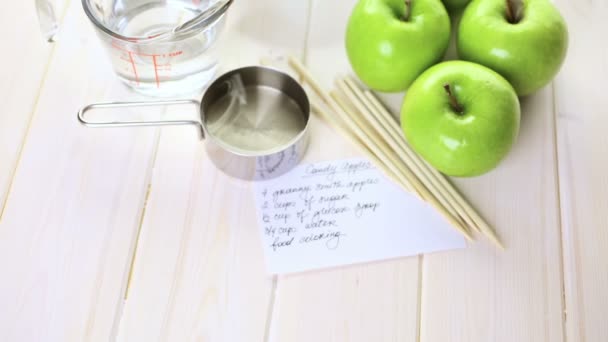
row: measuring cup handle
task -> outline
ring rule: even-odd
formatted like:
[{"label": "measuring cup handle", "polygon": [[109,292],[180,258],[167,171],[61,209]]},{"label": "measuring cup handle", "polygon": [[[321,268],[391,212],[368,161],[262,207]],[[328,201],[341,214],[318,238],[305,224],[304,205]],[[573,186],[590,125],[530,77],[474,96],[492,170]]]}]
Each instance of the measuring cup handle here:
[{"label": "measuring cup handle", "polygon": [[89,121],[85,118],[85,114],[96,109],[120,108],[131,107],[141,107],[160,106],[182,104],[192,104],[200,107],[200,102],[196,100],[170,100],[166,101],[153,101],[131,102],[112,102],[91,104],[83,107],[79,110],[77,116],[80,123],[88,127],[98,128],[117,127],[130,127],[153,126],[165,126],[188,125],[193,125],[198,126],[201,137],[202,140],[206,136],[201,122],[196,120],[169,120],[147,121]]}]

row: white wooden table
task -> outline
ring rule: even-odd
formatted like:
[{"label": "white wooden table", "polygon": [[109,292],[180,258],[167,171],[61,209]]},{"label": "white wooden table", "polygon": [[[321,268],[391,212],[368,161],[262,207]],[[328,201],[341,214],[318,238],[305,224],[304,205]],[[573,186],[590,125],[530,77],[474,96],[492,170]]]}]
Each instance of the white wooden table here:
[{"label": "white wooden table", "polygon": [[[78,0],[64,0],[61,7],[63,33],[58,44],[46,45],[38,30],[32,0],[8,2],[0,13],[2,38],[0,84],[0,341],[403,341],[608,342],[608,99],[605,81],[608,77],[608,2],[602,1],[555,0],[569,24],[571,41],[568,59],[555,83],[523,101],[522,133],[513,152],[497,170],[483,177],[455,181],[474,205],[493,223],[509,248],[499,253],[488,242],[478,242],[463,250],[291,276],[266,276],[249,184],[230,179],[213,168],[194,132],[186,128],[94,130],[78,126],[74,111],[83,104],[101,100],[128,99],[133,96],[116,80]],[[328,88],[336,74],[349,71],[343,47],[344,25],[355,0],[238,0],[230,13],[223,70],[258,62],[260,57],[293,54],[301,58]],[[358,151],[322,123],[315,120],[308,161],[355,156]],[[402,95],[387,98],[394,110],[398,108]]]}]

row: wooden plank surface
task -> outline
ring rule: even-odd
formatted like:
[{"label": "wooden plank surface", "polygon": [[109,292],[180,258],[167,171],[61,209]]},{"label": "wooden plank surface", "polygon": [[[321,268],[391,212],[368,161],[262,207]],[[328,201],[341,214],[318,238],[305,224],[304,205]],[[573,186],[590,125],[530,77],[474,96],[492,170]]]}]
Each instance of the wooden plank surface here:
[{"label": "wooden plank surface", "polygon": [[[418,333],[418,286],[419,258],[412,257],[393,261],[339,268],[331,270],[279,277],[274,310],[272,316],[270,341],[415,341]],[[333,77],[350,70],[344,48],[344,33],[348,16],[356,1],[331,1],[313,0],[307,53],[305,61],[311,71],[327,89],[333,88]],[[317,121],[313,127],[309,160],[331,160],[360,155],[358,151],[336,131]]]},{"label": "wooden plank surface", "polygon": [[[119,334],[119,341],[264,341],[267,334],[267,320],[271,311],[275,279],[266,274],[250,183],[228,178],[214,167],[195,131],[182,128],[168,128],[162,130],[145,218],[143,223],[133,271],[133,275]],[[288,54],[303,55],[309,10],[307,1],[277,3],[276,1],[236,1],[229,13],[222,63],[223,71],[242,66],[259,64],[260,57],[267,56],[271,59]]]},{"label": "wooden plank surface", "polygon": [[440,255],[425,256],[423,268],[421,341],[562,341],[562,298],[561,249],[558,213],[556,166],[554,144],[553,99],[550,86],[537,94],[522,100],[522,119],[520,135],[514,149],[506,160],[494,171],[481,177],[455,181],[472,202],[496,228],[508,248],[503,252],[497,251],[486,242],[473,244],[466,250]]},{"label": "wooden plank surface", "polygon": [[[509,249],[500,253],[483,241],[464,250],[288,276],[270,277],[265,272],[250,184],[228,178],[215,169],[192,128],[93,130],[78,126],[74,110],[92,101],[134,98],[117,80],[78,0],[69,2],[61,39],[54,47],[45,44],[38,31],[32,1],[16,2],[0,14],[0,27],[9,32],[20,26],[19,35],[7,35],[0,84],[3,102],[0,112],[0,246],[0,341],[9,341],[345,341],[570,341],[591,342],[608,341],[608,295],[608,232],[608,158],[605,154],[608,101],[599,82],[608,76],[607,3],[596,1],[555,0],[568,22],[572,41],[567,62],[553,85],[523,100],[522,130],[516,148],[500,168],[481,178],[454,181],[497,229]],[[273,1],[235,1],[225,39],[223,69],[258,63],[260,57],[269,56],[280,64],[285,54],[300,55],[326,88],[332,87],[333,76],[350,70],[343,47],[345,22],[355,1]],[[321,121],[313,119],[313,138],[306,162],[359,155],[357,150]],[[393,111],[399,110],[402,94],[382,96]],[[178,107],[165,115],[184,115]]]},{"label": "wooden plank surface", "polygon": [[[39,27],[36,15],[34,1],[21,1],[11,3],[10,7],[0,12],[0,30],[6,34],[3,35],[0,78],[0,97],[2,101],[2,108],[0,112],[0,171],[0,222],[2,219],[2,214],[11,183],[30,121],[37,104],[42,81],[47,71],[54,45],[47,43],[44,39]],[[57,1],[57,13],[62,14],[64,1]],[[18,28],[20,34],[11,34]]]},{"label": "wooden plank surface", "polygon": [[[561,253],[559,214],[557,162],[555,157],[553,95],[550,86],[532,96],[521,99],[522,113],[520,136],[511,154],[496,170],[484,176],[471,179],[454,179],[455,183],[472,203],[495,227],[507,247],[507,251],[499,252],[485,242],[471,245],[467,250],[449,254],[425,256],[423,263],[421,303],[421,341],[564,341]],[[449,59],[457,59],[455,48],[452,43],[448,55]],[[456,31],[460,15],[455,15],[452,27]],[[445,327],[439,330],[438,323]]]},{"label": "wooden plank surface", "polygon": [[[72,1],[67,12],[62,38],[58,43],[37,105],[0,226],[0,269],[2,273],[0,290],[0,341],[107,341],[114,333],[122,299],[134,236],[138,227],[150,173],[156,130],[91,130],[78,125],[76,118],[76,108],[93,101],[124,98],[129,94],[115,77],[79,1]],[[25,93],[20,100],[32,101]]]},{"label": "wooden plank surface", "polygon": [[585,342],[608,341],[608,327],[606,323],[608,315],[608,236],[608,156],[606,152],[608,123],[608,100],[602,84],[608,77],[608,23],[606,19],[608,4],[604,1],[583,2],[571,0],[555,0],[568,23],[570,34],[570,48],[567,60],[555,84],[559,161],[562,217],[562,234],[564,258],[567,340]]}]

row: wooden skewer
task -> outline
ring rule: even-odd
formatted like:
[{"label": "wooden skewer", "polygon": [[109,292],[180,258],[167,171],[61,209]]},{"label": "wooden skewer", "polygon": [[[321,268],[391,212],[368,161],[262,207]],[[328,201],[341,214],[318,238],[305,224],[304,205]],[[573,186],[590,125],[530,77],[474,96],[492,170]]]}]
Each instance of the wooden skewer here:
[{"label": "wooden skewer", "polygon": [[331,97],[343,110],[339,112],[343,119],[348,125],[349,129],[353,130],[354,132],[383,163],[402,181],[408,181],[420,193],[421,199],[428,202],[438,210],[448,221],[452,226],[460,232],[468,239],[472,241],[473,237],[465,226],[453,215],[442,206],[438,201],[420,181],[413,172],[397,160],[379,136],[373,132],[366,132],[361,128],[366,126],[360,119],[357,113],[350,110],[335,92],[330,92]]},{"label": "wooden skewer", "polygon": [[382,149],[374,142],[370,139],[364,131],[351,120],[347,111],[348,107],[344,105],[344,107],[339,104],[336,100],[324,92],[314,78],[303,65],[292,57],[289,57],[289,64],[299,73],[303,76],[305,80],[313,89],[332,109],[342,120],[351,131],[363,142],[367,145],[371,152],[375,154],[399,179],[406,178],[409,183],[420,192],[423,197],[427,198],[430,203],[447,219],[449,223],[469,240],[473,240],[473,238],[468,230],[457,220],[451,215],[437,201],[411,172],[408,168],[404,174],[400,174],[400,170],[392,163],[390,162],[388,157]]},{"label": "wooden skewer", "polygon": [[399,128],[388,112],[381,105],[378,109],[375,102],[373,104],[360,87],[358,87],[355,81],[348,77],[342,81],[351,91],[350,97],[355,96],[352,101],[360,107],[365,108],[366,112],[373,114],[368,116],[367,120],[378,130],[383,132],[385,139],[392,143],[392,146],[404,162],[417,173],[423,182],[435,195],[446,208],[454,215],[461,217],[469,227],[481,233],[474,221],[467,212],[452,195],[449,190],[453,190],[452,186],[446,184],[445,179],[438,172],[419,157],[407,144],[402,136]]},{"label": "wooden skewer", "polygon": [[[463,209],[469,219],[463,217],[466,221],[472,220],[474,224],[472,226],[482,233],[494,243],[498,247],[502,250],[505,250],[504,246],[495,232],[490,226],[463,197],[448,181],[444,176],[439,173],[436,169],[429,165],[417,155],[406,142],[402,140],[405,148],[410,151],[417,158],[421,160],[422,164],[426,166],[427,170],[439,181],[450,197],[459,207]],[[400,128],[394,119],[373,93],[370,91],[365,91],[364,94],[369,100],[372,105],[376,108],[382,119],[392,130],[398,134],[400,134]]]},{"label": "wooden skewer", "polygon": [[[382,138],[372,131],[364,131],[360,128],[365,126],[359,118],[337,94],[330,91],[330,95],[342,110],[343,116],[343,121],[351,122],[359,128],[362,133],[359,137],[362,142],[372,151],[380,151],[386,161],[382,162],[389,167],[394,167],[397,171],[392,171],[396,176],[407,182],[420,193],[422,191],[423,185],[417,182],[412,182],[416,177],[404,166],[400,164],[390,152]],[[409,172],[411,176],[406,176]]]},{"label": "wooden skewer", "polygon": [[408,183],[420,193],[422,190],[422,185],[417,183],[413,177],[406,176],[403,171],[392,162],[386,150],[385,146],[383,147],[381,142],[379,142],[375,139],[373,139],[350,119],[350,111],[345,103],[338,97],[334,94],[330,94],[330,105],[346,125],[362,143],[366,145],[369,150],[395,175],[400,182]]},{"label": "wooden skewer", "polygon": [[369,99],[374,96],[368,91],[363,92],[356,85],[353,80],[347,78],[345,81],[351,88],[356,88],[359,96],[372,113],[374,113],[373,118],[379,122],[382,127],[389,135],[392,141],[398,145],[399,150],[407,156],[407,163],[414,164],[423,180],[430,183],[452,207],[465,222],[473,229],[481,233],[481,231],[468,212],[455,197],[453,186],[449,185],[443,176],[435,169],[429,165],[413,151],[405,141],[397,124],[383,106],[376,101]]},{"label": "wooden skewer", "polygon": [[409,183],[405,183],[398,180],[394,173],[389,170],[361,141],[344,127],[344,125],[339,122],[333,116],[329,114],[319,105],[312,101],[311,105],[312,111],[321,117],[325,121],[340,132],[344,136],[346,137],[366,154],[366,156],[394,182],[400,185],[405,190],[409,192],[415,192]]},{"label": "wooden skewer", "polygon": [[[354,83],[347,79],[337,80],[337,86],[349,99],[359,111],[364,120],[371,125],[382,138],[383,140],[388,142],[390,146],[405,165],[406,165],[420,178],[422,182],[439,201],[453,216],[457,217],[461,216],[452,202],[448,201],[444,191],[441,190],[437,182],[431,177],[417,161],[413,160],[407,152],[398,142],[401,138],[392,136],[386,128],[380,124],[378,117],[373,107],[368,104],[361,90]],[[363,115],[368,112],[371,115]]]}]

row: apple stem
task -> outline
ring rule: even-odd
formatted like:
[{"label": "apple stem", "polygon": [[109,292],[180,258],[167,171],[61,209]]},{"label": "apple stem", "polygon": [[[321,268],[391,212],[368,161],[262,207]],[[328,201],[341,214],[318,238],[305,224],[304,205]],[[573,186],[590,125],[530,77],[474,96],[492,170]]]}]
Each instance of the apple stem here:
[{"label": "apple stem", "polygon": [[453,108],[453,110],[460,114],[462,114],[464,110],[464,109],[458,102],[455,96],[452,92],[450,84],[446,84],[445,83],[444,88],[447,93],[451,107]]},{"label": "apple stem", "polygon": [[514,1],[515,0],[506,0],[506,16],[509,23],[514,24],[518,23],[520,21],[519,12]]},{"label": "apple stem", "polygon": [[405,0],[405,8],[403,18],[404,21],[409,21],[411,14],[411,4],[412,0]]}]

